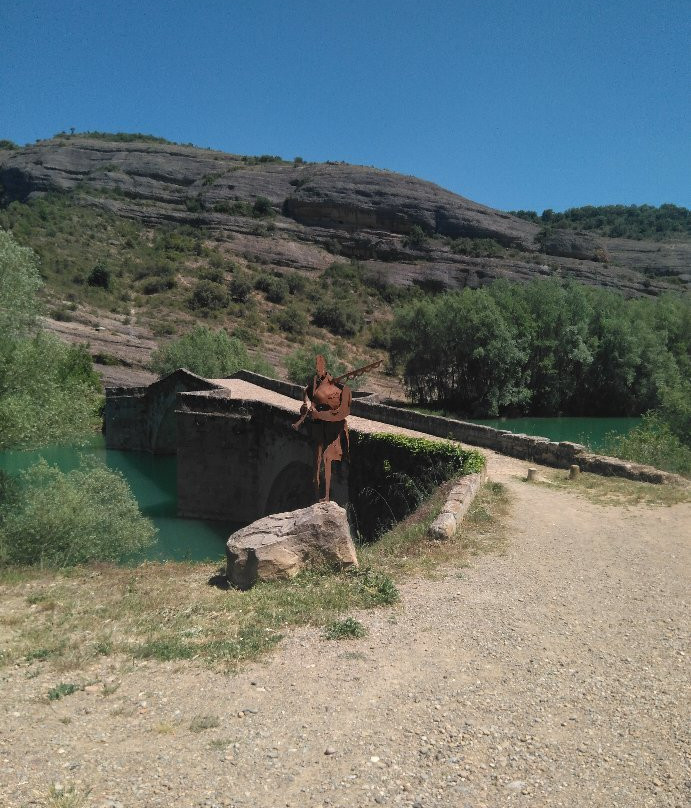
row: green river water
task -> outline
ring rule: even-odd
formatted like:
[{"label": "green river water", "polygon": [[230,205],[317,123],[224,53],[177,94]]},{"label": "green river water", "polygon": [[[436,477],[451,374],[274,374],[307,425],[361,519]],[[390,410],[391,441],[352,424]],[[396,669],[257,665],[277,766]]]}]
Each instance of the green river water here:
[{"label": "green river water", "polygon": [[240,526],[236,523],[177,518],[176,471],[176,457],[152,455],[148,453],[107,450],[103,438],[99,436],[84,447],[49,447],[34,451],[0,451],[0,470],[15,474],[42,459],[66,472],[80,465],[80,458],[86,455],[100,459],[109,467],[122,473],[128,482],[143,513],[153,521],[158,530],[158,541],[140,557],[131,558],[133,562],[144,560],[220,560],[224,555],[226,538]]},{"label": "green river water", "polygon": [[597,452],[606,452],[609,436],[614,435],[621,436],[628,433],[642,421],[640,417],[599,418],[575,417],[520,417],[516,418],[473,419],[473,423],[482,424],[516,433],[541,436],[557,441],[568,441],[585,444]]},{"label": "green river water", "polygon": [[[152,519],[158,530],[158,541],[143,556],[132,560],[220,560],[224,554],[224,543],[230,533],[239,527],[237,523],[183,519],[176,516],[176,456],[158,456],[140,452],[126,452],[106,449],[103,438],[99,436],[84,447],[49,447],[34,451],[0,451],[0,470],[10,473],[17,473],[43,458],[52,465],[56,465],[63,471],[72,470],[80,464],[80,456],[89,455],[102,460],[108,467],[120,471],[127,480],[144,514]],[[641,422],[639,418],[516,418],[474,421],[518,433],[541,435],[557,441],[568,440],[587,444],[597,451],[605,448],[605,436],[611,433],[624,434]]]}]

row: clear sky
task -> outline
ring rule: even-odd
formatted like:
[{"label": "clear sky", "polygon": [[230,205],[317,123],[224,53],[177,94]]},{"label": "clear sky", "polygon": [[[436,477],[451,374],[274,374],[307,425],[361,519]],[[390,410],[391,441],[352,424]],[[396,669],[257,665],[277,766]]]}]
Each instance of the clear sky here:
[{"label": "clear sky", "polygon": [[502,209],[562,209],[585,204],[690,204],[689,57],[691,3],[687,0],[264,0],[0,0],[0,136],[24,144],[67,129],[142,132],[236,153],[339,160],[385,168],[428,179],[472,199]]}]

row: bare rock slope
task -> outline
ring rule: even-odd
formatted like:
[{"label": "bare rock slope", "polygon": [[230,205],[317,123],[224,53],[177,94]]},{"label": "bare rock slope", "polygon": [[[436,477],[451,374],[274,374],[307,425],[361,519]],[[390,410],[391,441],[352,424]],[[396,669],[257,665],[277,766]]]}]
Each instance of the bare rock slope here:
[{"label": "bare rock slope", "polygon": [[[0,150],[0,204],[26,200],[48,192],[76,192],[79,203],[104,207],[119,215],[153,226],[166,221],[191,224],[235,235],[252,244],[255,254],[267,264],[312,269],[328,264],[329,254],[361,259],[394,284],[433,283],[449,288],[477,287],[500,277],[518,281],[557,274],[600,286],[622,289],[627,294],[655,294],[688,283],[689,243],[666,245],[608,240],[569,229],[538,242],[539,226],[461,197],[430,182],[384,170],[341,163],[309,163],[245,157],[193,147],[146,141],[121,142],[75,136],[52,139],[19,149]],[[447,239],[489,237],[512,252],[479,259],[454,253]],[[256,224],[246,213],[261,198],[268,200],[276,217],[272,238],[258,238],[252,234]],[[428,239],[416,243],[410,236],[421,231]]]}]

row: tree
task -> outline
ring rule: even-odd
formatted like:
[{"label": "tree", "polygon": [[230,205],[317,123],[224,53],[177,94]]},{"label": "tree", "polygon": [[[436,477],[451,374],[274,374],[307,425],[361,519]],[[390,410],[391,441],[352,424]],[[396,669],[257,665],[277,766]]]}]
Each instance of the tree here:
[{"label": "tree", "polygon": [[42,284],[38,268],[38,258],[32,249],[20,246],[9,232],[0,229],[0,340],[16,339],[28,335],[35,327],[40,308],[37,293]]},{"label": "tree", "polygon": [[523,379],[523,367],[526,357],[511,326],[504,317],[499,306],[486,290],[466,291],[416,301],[398,310],[392,326],[390,354],[393,366],[402,368],[406,385],[413,399],[419,402],[434,402],[479,416],[496,414],[509,405],[524,405],[530,396]]},{"label": "tree", "polygon": [[220,378],[228,376],[239,370],[244,369],[268,375],[273,375],[273,369],[265,360],[251,358],[244,344],[237,338],[229,336],[225,330],[214,331],[205,326],[198,326],[189,333],[158,348],[152,356],[151,364],[153,369],[163,376],[178,368],[184,368],[206,378]]}]

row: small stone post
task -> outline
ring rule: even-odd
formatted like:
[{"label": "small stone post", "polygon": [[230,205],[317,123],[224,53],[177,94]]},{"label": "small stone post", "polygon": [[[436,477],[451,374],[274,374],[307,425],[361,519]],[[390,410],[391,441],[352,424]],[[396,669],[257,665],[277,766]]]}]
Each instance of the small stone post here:
[{"label": "small stone post", "polygon": [[577,479],[580,473],[580,468],[577,464],[572,464],[569,468],[569,480],[573,480]]},{"label": "small stone post", "polygon": [[528,469],[526,481],[535,481],[537,472],[536,468],[529,467]]}]

